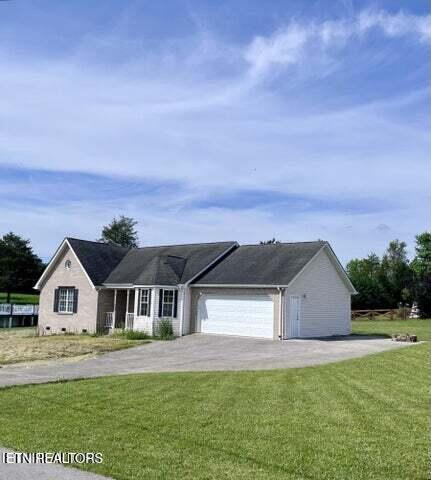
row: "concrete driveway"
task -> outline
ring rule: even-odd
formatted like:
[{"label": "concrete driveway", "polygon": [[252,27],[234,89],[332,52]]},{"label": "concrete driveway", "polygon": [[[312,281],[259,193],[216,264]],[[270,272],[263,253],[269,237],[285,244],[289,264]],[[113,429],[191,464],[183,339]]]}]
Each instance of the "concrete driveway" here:
[{"label": "concrete driveway", "polygon": [[295,339],[281,342],[263,339],[195,334],[164,342],[156,341],[152,343],[81,360],[66,360],[11,365],[0,368],[0,387],[23,384],[42,383],[63,379],[70,379],[134,373],[153,372],[231,370],[259,370],[301,367],[333,362],[398,348],[407,345],[393,342],[389,339],[359,336],[340,337],[336,339]]}]

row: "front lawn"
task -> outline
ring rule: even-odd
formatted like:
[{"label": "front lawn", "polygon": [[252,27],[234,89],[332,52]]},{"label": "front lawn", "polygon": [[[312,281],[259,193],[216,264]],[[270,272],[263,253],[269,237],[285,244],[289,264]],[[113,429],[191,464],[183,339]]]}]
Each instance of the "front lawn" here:
[{"label": "front lawn", "polygon": [[390,336],[399,333],[403,334],[408,333],[411,335],[417,335],[419,341],[425,340],[427,341],[431,341],[431,319],[422,319],[418,320],[414,319],[409,319],[405,320],[358,320],[352,321],[352,333],[367,335],[381,335]]},{"label": "front lawn", "polygon": [[13,328],[11,329],[0,329],[0,365],[29,361],[54,359],[102,353],[127,348],[143,343],[150,341],[148,340],[130,339],[124,336],[101,336],[79,335],[64,335],[36,336],[36,328]]},{"label": "front lawn", "polygon": [[119,479],[172,479],[397,480],[426,479],[429,471],[428,454],[429,380],[428,343],[353,360],[307,368],[257,372],[224,372],[144,374],[75,381],[54,384],[0,389],[0,444],[23,451],[103,452],[103,465],[86,465],[87,469]]}]

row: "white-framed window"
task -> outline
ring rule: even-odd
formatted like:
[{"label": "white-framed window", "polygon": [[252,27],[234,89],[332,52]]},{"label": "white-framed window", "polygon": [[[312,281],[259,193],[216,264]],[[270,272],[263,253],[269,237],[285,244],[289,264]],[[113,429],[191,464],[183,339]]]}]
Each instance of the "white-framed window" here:
[{"label": "white-framed window", "polygon": [[72,286],[71,288],[67,287],[60,287],[58,294],[59,294],[58,301],[58,313],[73,313],[74,309],[74,298],[75,290]]},{"label": "white-framed window", "polygon": [[70,260],[66,260],[64,265],[67,270],[70,270],[72,265],[72,264]]},{"label": "white-framed window", "polygon": [[139,304],[139,315],[141,316],[145,316],[149,317],[151,312],[151,289],[141,289],[140,291]]},{"label": "white-framed window", "polygon": [[174,316],[175,291],[170,289],[164,289],[160,291],[162,296],[161,305],[161,316],[164,317],[170,317]]}]

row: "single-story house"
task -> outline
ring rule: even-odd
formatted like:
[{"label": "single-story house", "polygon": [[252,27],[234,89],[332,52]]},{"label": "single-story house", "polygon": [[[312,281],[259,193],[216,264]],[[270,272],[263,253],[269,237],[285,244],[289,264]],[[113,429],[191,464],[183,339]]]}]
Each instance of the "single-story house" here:
[{"label": "single-story house", "polygon": [[135,248],[129,249],[114,245],[71,238],[66,238],[59,247],[35,287],[40,290],[39,327],[44,334],[67,332],[108,332],[115,328],[125,328],[157,334],[160,319],[170,319],[175,336],[199,333],[233,335],[282,339],[298,337],[317,337],[349,334],[351,330],[351,295],[356,292],[345,271],[328,243],[323,241],[253,245],[240,245],[235,241]]}]

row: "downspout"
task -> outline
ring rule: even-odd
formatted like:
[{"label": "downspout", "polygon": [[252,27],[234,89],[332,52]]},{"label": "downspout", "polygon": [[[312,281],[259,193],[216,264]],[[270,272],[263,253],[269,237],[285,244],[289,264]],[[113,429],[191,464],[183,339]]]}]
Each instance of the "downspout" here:
[{"label": "downspout", "polygon": [[279,319],[278,326],[278,334],[279,340],[283,340],[283,322],[283,291],[284,289],[280,287],[276,287],[279,292],[279,316],[278,321]]}]

